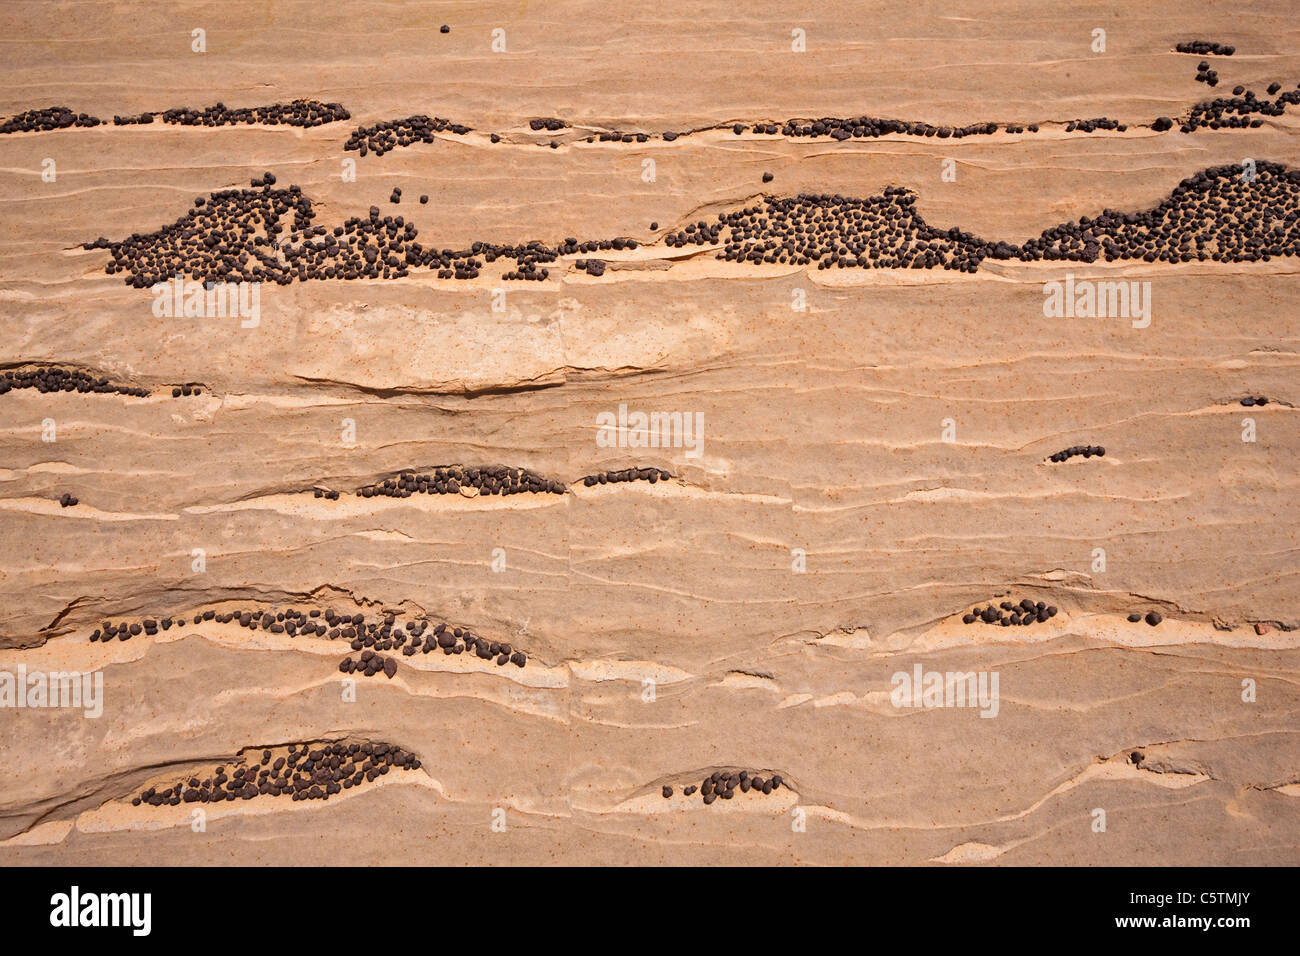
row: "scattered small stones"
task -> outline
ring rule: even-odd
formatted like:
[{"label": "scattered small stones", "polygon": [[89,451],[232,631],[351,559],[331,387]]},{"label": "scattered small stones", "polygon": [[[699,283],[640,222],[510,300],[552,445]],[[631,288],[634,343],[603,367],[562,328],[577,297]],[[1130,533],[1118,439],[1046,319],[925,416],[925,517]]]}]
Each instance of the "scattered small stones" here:
[{"label": "scattered small stones", "polygon": [[1050,462],[1063,462],[1073,457],[1080,456],[1087,458],[1095,456],[1101,457],[1107,453],[1103,446],[1070,446],[1072,447],[1057,452],[1050,456]]},{"label": "scattered small stones", "polygon": [[1224,45],[1214,42],[1198,40],[1179,42],[1175,48],[1177,52],[1199,55],[1213,55],[1232,56],[1235,52],[1235,47],[1230,45]]},{"label": "scattered small stones", "polygon": [[449,25],[445,24],[440,26],[440,34],[446,34],[450,33],[451,29]]},{"label": "scattered small stones", "polygon": [[111,383],[107,378],[95,376],[78,369],[49,365],[42,365],[4,371],[0,378],[0,396],[16,389],[35,389],[41,393],[62,392],[76,392],[84,394],[119,394],[134,397],[147,397],[150,393],[149,389]]},{"label": "scattered small stones", "polygon": [[1240,403],[1244,407],[1259,406],[1264,406],[1268,404],[1268,398],[1263,396],[1255,397],[1248,397],[1241,398]]},{"label": "scattered small stones", "polygon": [[[780,774],[765,775],[764,771],[734,770],[716,771],[704,778],[698,789],[704,804],[708,805],[719,799],[729,800],[734,798],[737,788],[743,793],[760,793],[767,795],[780,788],[784,781]],[[674,787],[665,784],[662,788],[662,796],[666,799],[673,797]],[[696,785],[687,785],[682,791],[685,796],[693,796],[697,789]]]},{"label": "scattered small stones", "polygon": [[79,499],[65,492],[58,499],[61,507],[65,508],[75,506],[79,503]]},{"label": "scattered small stones", "polygon": [[668,472],[653,468],[630,468],[617,471],[608,471],[586,476],[582,479],[584,486],[591,487],[600,484],[626,482],[642,480],[652,483],[669,480],[672,476]]},{"label": "scattered small stones", "polygon": [[764,172],[762,175],[762,183],[769,183],[773,181],[774,175],[770,172]]},{"label": "scattered small stones", "polygon": [[990,603],[986,606],[979,606],[963,615],[962,622],[967,625],[979,623],[1006,627],[1011,626],[1027,626],[1037,623],[1044,623],[1058,613],[1057,607],[1048,605],[1044,602],[1024,598],[1016,604],[1008,600],[996,604]]},{"label": "scattered small stones", "polygon": [[360,497],[390,497],[405,498],[415,494],[458,494],[463,489],[474,488],[482,495],[509,495],[527,493],[565,494],[565,483],[543,477],[526,469],[500,466],[465,467],[460,465],[435,467],[431,472],[402,471],[395,477],[358,489],[356,495]]},{"label": "scattered small stones", "polygon": [[190,383],[178,386],[173,386],[171,391],[172,397],[183,397],[198,396],[202,395],[202,386],[198,384]]},{"label": "scattered small stones", "polygon": [[449,131],[457,135],[463,135],[471,131],[470,127],[454,123],[447,119],[419,114],[401,119],[383,121],[371,127],[360,126],[355,130],[344,144],[344,150],[358,151],[363,158],[369,151],[379,156],[399,147],[406,147],[416,143],[434,143],[435,134]]},{"label": "scattered small stones", "polygon": [[176,806],[182,803],[212,803],[289,795],[294,801],[314,799],[324,800],[343,791],[377,779],[393,770],[412,771],[421,769],[421,761],[412,752],[382,741],[352,742],[313,741],[284,747],[250,748],[242,751],[229,769],[223,764],[212,769],[183,777],[169,787],[150,786],[131,799],[132,806]]},{"label": "scattered small stones", "polygon": [[[1153,627],[1158,625],[1162,622],[1162,617],[1157,611],[1150,611],[1145,616],[1145,620],[1147,624]],[[1144,615],[1140,612],[1132,612],[1127,617],[1128,623],[1138,623],[1144,620]]]},{"label": "scattered small stones", "polygon": [[1198,66],[1195,78],[1196,82],[1203,82],[1212,87],[1217,86],[1219,79],[1218,71],[1212,70],[1207,61],[1202,61]]}]

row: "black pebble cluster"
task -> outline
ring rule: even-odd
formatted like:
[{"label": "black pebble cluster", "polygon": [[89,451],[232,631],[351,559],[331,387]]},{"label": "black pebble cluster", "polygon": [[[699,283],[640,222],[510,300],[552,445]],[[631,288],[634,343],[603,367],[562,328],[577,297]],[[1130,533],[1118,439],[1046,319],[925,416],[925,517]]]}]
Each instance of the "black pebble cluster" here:
[{"label": "black pebble cluster", "polygon": [[461,136],[471,131],[469,127],[454,123],[448,119],[420,114],[400,119],[384,121],[370,127],[358,127],[344,144],[344,150],[357,151],[364,157],[371,151],[378,157],[399,147],[406,147],[416,143],[434,143],[434,134],[447,131]]},{"label": "black pebble cluster", "polygon": [[1211,69],[1207,61],[1201,61],[1198,65],[1195,78],[1196,82],[1202,82],[1211,87],[1216,87],[1220,79],[1217,71]]},{"label": "black pebble cluster", "polygon": [[527,665],[527,654],[507,643],[473,635],[468,628],[457,627],[441,622],[431,627],[426,619],[417,619],[406,624],[404,631],[400,625],[366,626],[353,638],[351,646],[360,652],[357,658],[346,657],[340,662],[339,670],[344,673],[362,673],[368,677],[382,672],[390,679],[395,675],[398,663],[395,657],[385,657],[381,652],[399,649],[404,656],[413,656],[418,653],[428,654],[440,650],[446,656],[471,653],[483,660],[494,660],[498,667],[511,662],[521,668]]},{"label": "black pebble cluster", "polygon": [[1050,456],[1050,461],[1059,463],[1066,461],[1073,457],[1080,456],[1087,458],[1095,456],[1102,457],[1107,453],[1103,446],[1079,446],[1071,446],[1071,447],[1057,452]]},{"label": "black pebble cluster", "polygon": [[252,181],[252,188],[214,192],[208,197],[198,197],[191,211],[172,224],[149,234],[136,233],[117,243],[102,237],[83,246],[88,249],[107,248],[113,259],[105,266],[108,274],[125,274],[127,285],[143,289],[181,274],[205,282],[272,281],[287,285],[297,273],[294,261],[278,248],[282,217],[292,210],[294,236],[309,229],[313,214],[310,202],[295,185],[283,190],[272,189],[276,177],[269,173]]},{"label": "black pebble cluster", "polygon": [[[378,207],[371,207],[367,218],[354,217],[332,230],[311,224],[314,216],[311,202],[297,186],[274,190],[275,176],[269,172],[245,189],[221,191],[196,199],[192,210],[174,223],[149,234],[136,233],[119,243],[101,238],[85,245],[85,249],[107,248],[113,258],[106,267],[108,274],[126,274],[126,284],[143,289],[180,274],[204,282],[273,282],[286,286],[295,280],[389,278],[406,276],[410,266],[439,267],[439,277],[474,278],[482,264],[468,254],[424,249],[416,240],[417,228],[400,217],[380,217]],[[281,218],[292,211],[293,218],[288,237],[281,238],[285,228]]]},{"label": "black pebble cluster", "polygon": [[944,231],[929,226],[914,210],[915,194],[900,187],[888,187],[882,195],[861,199],[840,196],[801,194],[792,198],[764,198],[760,204],[721,214],[716,223],[698,222],[664,238],[669,247],[722,244],[717,259],[739,262],[809,265],[815,262],[819,270],[833,268],[942,268],[973,272],[987,254],[1010,258],[1016,247],[991,244],[956,229]]},{"label": "black pebble cluster", "polygon": [[65,508],[75,506],[79,503],[79,499],[69,493],[64,492],[59,499],[60,506]]},{"label": "black pebble cluster", "polygon": [[570,127],[571,123],[557,118],[534,118],[529,121],[530,129],[535,132],[543,130],[553,132],[561,130]]},{"label": "black pebble cluster", "polygon": [[367,649],[362,651],[357,660],[347,657],[340,662],[339,670],[344,673],[362,672],[365,676],[370,677],[382,672],[390,679],[395,676],[398,666],[397,659],[379,654],[372,650]]},{"label": "black pebble cluster", "polygon": [[[631,132],[603,131],[595,137],[588,137],[587,142],[593,142],[593,139],[603,142],[636,143],[644,143],[650,141],[651,135],[643,132]],[[679,134],[671,132],[664,132],[661,137],[666,141],[671,142],[675,140]]]},{"label": "black pebble cluster", "polygon": [[0,396],[16,389],[35,389],[42,393],[59,392],[69,392],[105,394],[118,394],[136,397],[144,397],[150,394],[146,388],[112,384],[107,378],[92,376],[83,371],[55,366],[41,366],[15,370],[6,370],[0,378]]},{"label": "black pebble cluster", "polygon": [[1036,602],[1026,597],[1018,603],[1003,601],[996,605],[992,604],[982,607],[978,607],[962,616],[963,623],[969,625],[977,623],[1007,627],[1012,626],[1027,626],[1037,623],[1043,623],[1057,614],[1059,610],[1054,606],[1050,606],[1041,601]]},{"label": "black pebble cluster", "polygon": [[63,106],[28,110],[10,117],[0,125],[0,134],[22,132],[45,131],[78,127],[95,127],[101,125],[102,120],[84,113],[77,113]]},{"label": "black pebble cluster", "polygon": [[[134,115],[114,116],[113,125],[118,126],[151,124],[156,120],[172,125],[217,127],[231,125],[283,125],[308,128],[349,119],[351,114],[340,104],[298,99],[290,103],[231,109],[220,103],[201,109],[183,107]],[[0,124],[0,133],[43,131],[75,127],[93,127],[105,124],[105,120],[61,106],[25,111]]]},{"label": "black pebble cluster", "polygon": [[[1163,619],[1159,612],[1155,611],[1150,611],[1145,616],[1145,620],[1148,625],[1154,627],[1160,624]],[[1141,622],[1144,618],[1140,612],[1129,613],[1127,620],[1131,623]]]},{"label": "black pebble cluster", "polygon": [[[400,612],[389,611],[368,617],[363,612],[338,614],[333,608],[301,610],[291,607],[281,611],[262,609],[239,610],[218,613],[210,610],[193,614],[192,623],[214,622],[221,624],[234,623],[245,628],[290,636],[319,637],[348,642],[351,650],[361,652],[361,662],[344,659],[339,670],[349,673],[360,668],[368,676],[384,670],[391,679],[397,662],[381,653],[399,649],[405,656],[441,649],[447,655],[471,651],[483,659],[496,658],[499,665],[510,662],[521,668],[527,663],[527,654],[507,643],[495,642],[471,634],[469,629],[419,615],[399,622]],[[155,636],[161,631],[185,627],[188,619],[165,617],[115,623],[106,620],[90,634],[90,642],[126,641],[138,635]]]},{"label": "black pebble cluster", "polygon": [[549,269],[544,267],[538,268],[538,262],[553,262],[559,257],[552,251],[539,243],[518,260],[519,268],[508,271],[502,275],[502,279],[508,281],[543,281],[549,278]]},{"label": "black pebble cluster", "polygon": [[131,122],[152,122],[142,117],[149,116],[159,118],[162,122],[175,125],[217,127],[232,125],[282,125],[303,128],[311,128],[338,121],[345,121],[351,118],[349,111],[337,103],[323,103],[315,100],[297,99],[289,103],[231,109],[220,103],[201,109],[181,107],[139,117],[115,117],[114,122],[118,125],[127,125]]},{"label": "black pebble cluster", "polygon": [[1127,131],[1127,126],[1115,120],[1103,117],[1093,119],[1075,120],[1068,123],[1065,132],[1078,132],[1091,133],[1099,129],[1103,130],[1123,132]]},{"label": "black pebble cluster", "polygon": [[[985,240],[955,228],[943,230],[930,226],[915,211],[916,194],[896,186],[869,198],[803,194],[791,198],[765,197],[760,204],[720,214],[715,222],[698,221],[663,237],[668,248],[721,245],[716,258],[735,262],[792,264],[819,268],[940,268],[974,273],[985,258],[1092,262],[1098,259],[1174,262],[1204,261],[1241,262],[1300,255],[1300,171],[1260,160],[1252,180],[1244,182],[1242,165],[1211,167],[1183,181],[1154,209],[1126,213],[1108,209],[1099,216],[1053,227],[1021,245]],[[535,241],[514,246],[475,241],[466,250],[426,250],[417,239],[418,229],[401,217],[380,217],[377,207],[332,229],[314,225],[312,203],[297,186],[274,190],[275,177],[269,172],[247,189],[222,191],[198,199],[189,213],[168,227],[115,242],[101,237],[83,248],[110,250],[109,274],[124,274],[126,284],[143,289],[179,274],[205,282],[274,282],[286,285],[296,280],[400,278],[413,269],[436,269],[439,278],[474,279],[486,263],[512,258],[518,266],[503,279],[542,280],[550,275],[545,266],[563,256],[609,250],[636,250],[638,241],[628,238],[582,241],[569,236],[554,246]],[[595,277],[605,273],[605,260],[584,258],[575,265]],[[287,237],[282,219],[292,211],[294,217]]]},{"label": "black pebble cluster", "polygon": [[[780,788],[783,782],[781,774],[773,774],[769,777],[763,777],[759,771],[739,770],[717,771],[704,778],[700,786],[688,785],[683,788],[683,795],[692,796],[698,791],[701,795],[705,805],[711,804],[717,799],[729,800],[734,798],[737,788],[743,793],[760,792],[767,795]],[[674,790],[671,785],[663,785],[662,796],[666,799],[672,797]]]},{"label": "black pebble cluster", "polygon": [[[475,241],[465,251],[425,249],[417,239],[417,227],[402,217],[381,216],[373,205],[366,218],[354,217],[331,229],[315,225],[312,204],[297,185],[275,190],[276,177],[268,172],[245,189],[220,191],[196,199],[192,210],[174,223],[149,234],[136,233],[118,243],[102,237],[82,247],[108,250],[113,258],[105,267],[108,274],[123,274],[127,285],[142,289],[179,275],[206,282],[273,282],[283,285],[306,280],[401,278],[412,269],[437,269],[438,279],[477,279],[485,262],[514,258],[518,268],[502,276],[506,279],[545,279],[550,273],[537,265],[554,262],[562,255],[601,250],[635,250],[637,241],[621,237],[583,242],[571,237],[554,246],[535,241],[513,246]],[[282,219],[289,213],[294,215],[287,237]]]},{"label": "black pebble cluster", "polygon": [[[549,274],[547,269],[536,270],[536,264],[543,262],[554,263],[560,256],[599,251],[634,251],[640,246],[636,240],[625,237],[616,237],[612,239],[581,241],[573,237],[567,237],[554,247],[535,242],[516,247],[492,246],[492,258],[503,255],[515,258],[520,265],[518,272],[504,274],[503,279],[543,279]],[[575,266],[579,271],[586,270],[590,275],[599,276],[604,274],[606,263],[598,259],[576,260]]]},{"label": "black pebble cluster", "polygon": [[[960,127],[938,126],[927,123],[859,116],[850,118],[830,117],[816,119],[794,118],[779,122],[736,122],[729,127],[735,135],[751,134],[803,138],[829,137],[841,141],[857,138],[874,138],[894,134],[943,139],[992,134],[1000,130],[997,122],[978,123]],[[586,143],[645,143],[657,138],[669,143],[693,133],[728,127],[710,127],[704,130],[651,132],[620,130],[604,130],[586,137]],[[556,118],[534,118],[529,121],[530,130],[555,132],[573,127],[571,122]],[[1038,124],[1026,125],[1007,124],[1004,128],[1008,133],[1039,132]],[[500,142],[500,136],[492,133],[492,143]]]},{"label": "black pebble cluster", "polygon": [[1198,40],[1179,42],[1175,48],[1177,52],[1199,55],[1213,55],[1232,56],[1235,52],[1235,47],[1230,45],[1224,45],[1214,42]]},{"label": "black pebble cluster", "polygon": [[[1038,133],[1039,124],[1015,124],[979,123],[961,127],[942,127],[926,123],[884,119],[863,116],[854,118],[793,119],[782,122],[735,123],[730,127],[735,134],[780,135],[788,137],[830,137],[840,141],[896,134],[945,139],[997,133],[1000,128],[1009,134]],[[1184,133],[1200,128],[1258,128],[1263,122],[1249,115],[1281,116],[1287,106],[1300,102],[1293,94],[1285,94],[1275,100],[1257,100],[1252,92],[1242,99],[1240,86],[1231,99],[1219,99],[1198,105],[1178,124]],[[659,134],[613,130],[606,130],[586,138],[586,142],[643,143],[657,137],[669,142],[691,133],[667,131]],[[1109,117],[1069,121],[1065,132],[1127,131],[1128,125]],[[1233,48],[1196,41],[1192,44],[1180,44],[1180,52],[1197,52],[1231,55]],[[555,131],[572,127],[570,122],[554,118],[536,118],[529,121],[533,131]],[[1219,84],[1219,73],[1203,60],[1198,66],[1195,79],[1213,88]],[[1174,127],[1176,121],[1168,117],[1160,117],[1151,124],[1153,131],[1164,132]],[[1281,84],[1273,83],[1267,88],[1270,96],[1278,92]],[[492,143],[501,142],[501,136],[492,133]],[[554,149],[558,144],[553,141],[549,145]]]},{"label": "black pebble cluster", "polygon": [[[1254,92],[1239,86],[1234,88],[1232,97],[1223,97],[1197,104],[1181,122],[1180,129],[1187,134],[1201,128],[1218,129],[1247,128],[1259,128],[1264,122],[1257,116],[1276,117],[1284,115],[1287,107],[1300,103],[1300,88],[1277,95],[1272,99],[1259,99]],[[1271,83],[1267,89],[1268,96],[1274,96],[1282,89],[1279,83]]]},{"label": "black pebble cluster", "polygon": [[1163,202],[1148,211],[1124,213],[1108,209],[1095,219],[1087,217],[1049,229],[1014,251],[1021,260],[1097,261],[1135,260],[1172,263],[1198,261],[1238,262],[1269,261],[1273,256],[1300,256],[1300,172],[1272,162],[1258,161],[1253,181],[1242,181],[1243,167],[1237,164],[1209,168],[1183,180]]},{"label": "black pebble cluster", "polygon": [[662,480],[666,481],[672,477],[668,472],[653,468],[632,468],[615,471],[608,471],[586,476],[582,479],[585,486],[589,487],[599,484],[627,482],[641,480],[648,481],[652,484]]},{"label": "black pebble cluster", "polygon": [[1253,397],[1248,396],[1241,399],[1240,404],[1245,407],[1258,406],[1264,406],[1268,404],[1268,398],[1263,396]]},{"label": "black pebble cluster", "polygon": [[839,141],[855,138],[874,138],[891,134],[897,134],[944,139],[980,135],[990,135],[998,131],[998,123],[981,123],[960,127],[935,126],[924,122],[913,122],[864,116],[851,118],[790,119],[781,124],[771,123],[735,124],[731,127],[736,135],[741,135],[747,130],[755,134],[778,135],[789,137],[814,137],[829,136]]},{"label": "black pebble cluster", "polygon": [[360,497],[389,497],[406,498],[414,494],[457,494],[462,487],[475,487],[484,495],[509,495],[527,493],[565,494],[565,483],[541,476],[526,469],[500,466],[467,467],[453,465],[438,467],[427,473],[404,471],[379,483],[364,486],[355,493]]},{"label": "black pebble cluster", "polygon": [[288,794],[295,800],[326,799],[347,789],[375,780],[395,768],[405,771],[419,770],[422,762],[411,752],[385,742],[345,743],[318,741],[288,746],[282,754],[279,747],[241,755],[233,767],[218,766],[209,774],[185,778],[166,788],[151,786],[132,798],[131,805],[174,806],[184,803],[215,803],[267,796],[277,797]]}]

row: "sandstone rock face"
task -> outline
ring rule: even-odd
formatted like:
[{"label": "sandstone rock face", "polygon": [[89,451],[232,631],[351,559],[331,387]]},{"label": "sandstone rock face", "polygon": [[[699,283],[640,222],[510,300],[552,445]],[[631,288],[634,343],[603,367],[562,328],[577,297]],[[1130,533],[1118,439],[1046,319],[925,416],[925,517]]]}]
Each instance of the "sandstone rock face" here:
[{"label": "sandstone rock face", "polygon": [[937,19],[912,4],[824,4],[795,22],[775,8],[743,18],[718,1],[602,19],[580,5],[477,4],[452,14],[361,3],[328,31],[297,33],[320,6],[291,2],[135,34],[118,10],[16,2],[0,10],[0,29],[14,49],[0,96],[0,582],[0,863],[254,863],[1293,864],[1300,833],[1300,652],[1296,524],[1300,327],[1300,25],[1282,1],[1198,11],[1160,0],[1129,21],[1094,23],[1090,6],[995,1],[976,19]]}]

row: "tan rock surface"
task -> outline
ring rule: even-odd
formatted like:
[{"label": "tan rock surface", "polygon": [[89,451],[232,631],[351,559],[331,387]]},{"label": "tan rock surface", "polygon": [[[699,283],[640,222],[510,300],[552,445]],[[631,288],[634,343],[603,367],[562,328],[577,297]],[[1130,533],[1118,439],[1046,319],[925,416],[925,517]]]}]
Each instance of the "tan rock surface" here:
[{"label": "tan rock surface", "polygon": [[[1300,107],[1251,129],[1156,133],[1143,125],[1241,85],[1300,82],[1300,28],[1290,5],[1155,2],[1120,15],[1077,4],[983,3],[978,15],[831,3],[793,19],[780,4],[637,8],[634,17],[597,4],[467,4],[434,10],[366,4],[329,17],[311,3],[179,7],[158,30],[119,5],[47,17],[51,4],[9,3],[0,12],[1,116],[58,104],[101,117],[223,102],[233,107],[311,98],[343,103],[353,119],[312,128],[132,126],[0,134],[0,369],[49,362],[153,390],[147,398],[12,390],[0,400],[0,669],[102,672],[104,711],[0,709],[0,862],[16,863],[1296,864],[1300,833],[1300,650],[1297,577],[1299,258],[1235,264],[985,262],[977,273],[742,266],[666,245],[664,234],[766,196],[913,189],[926,222],[1014,244],[1084,215],[1151,208],[1188,175],[1248,158],[1300,167]],[[502,282],[500,262],[472,281],[433,277],[264,285],[256,329],[229,318],[156,318],[151,292],[127,287],[84,242],[157,230],[214,190],[242,187],[265,171],[302,188],[325,226],[376,207],[415,222],[427,247],[624,236],[639,240],[597,280],[561,258],[546,282]],[[109,645],[87,640],[100,622],[286,606],[401,609],[463,624],[528,651],[526,668],[438,654],[400,657],[396,677],[356,678],[356,702],[342,700],[341,644],[207,622]],[[132,807],[129,800],[158,775],[230,759],[245,748],[333,738],[382,738],[419,755],[423,768],[322,802],[264,798],[210,808],[206,833],[192,832],[189,806]],[[711,129],[671,142],[585,143],[588,130],[684,131],[747,121],[864,114],[945,124],[1042,123],[1041,132],[963,138],[796,139]],[[521,466],[568,485],[566,495],[357,497],[354,490],[397,473],[452,464]],[[1065,277],[1150,281],[1153,320],[1044,318],[1043,284]],[[596,417],[619,408],[703,413],[703,449],[599,447]],[[998,711],[893,706],[892,677],[923,671],[998,674]],[[355,127],[418,113],[449,117],[474,131],[362,158],[342,146]],[[781,773],[785,787],[707,805],[680,790],[719,769]],[[962,625],[970,608],[1028,596],[1061,610],[1033,628]],[[1192,81],[1199,58],[1171,52],[1193,37],[1235,43],[1216,91]],[[582,476],[624,467],[660,467],[672,480],[585,487]],[[1125,132],[1065,133],[1067,120],[1105,115],[1133,125]],[[1105,445],[1105,458],[1045,461],[1073,444]],[[532,117],[563,117],[573,129],[531,132]],[[1089,51],[1092,28],[1107,29],[1108,53]],[[192,28],[207,30],[207,53],[190,53]],[[793,28],[806,29],[808,52],[790,53]],[[181,383],[200,383],[202,396],[171,398]],[[1156,628],[1125,616],[1161,612]]]}]

